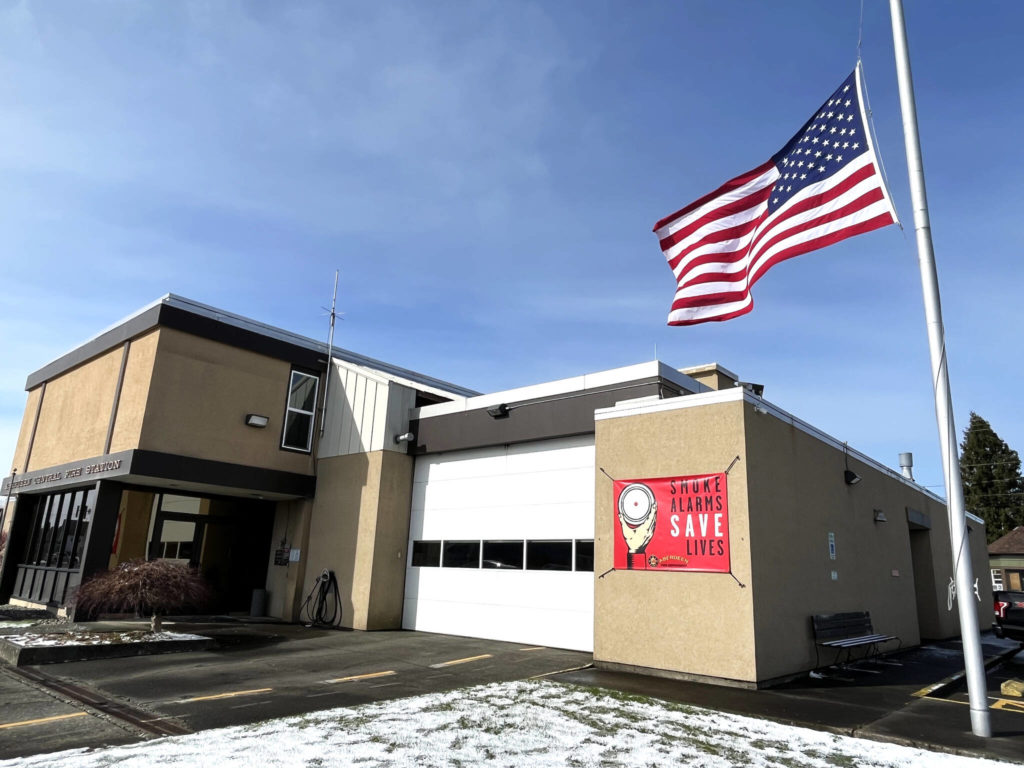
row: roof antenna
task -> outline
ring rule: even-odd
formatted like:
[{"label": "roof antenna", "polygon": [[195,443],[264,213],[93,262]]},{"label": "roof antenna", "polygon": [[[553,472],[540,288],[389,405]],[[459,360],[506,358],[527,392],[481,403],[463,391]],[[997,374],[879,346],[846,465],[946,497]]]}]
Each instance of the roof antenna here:
[{"label": "roof antenna", "polygon": [[324,389],[324,395],[321,415],[320,436],[324,436],[327,402],[333,355],[333,340],[337,315],[336,310],[336,303],[338,280],[339,273],[336,269],[335,276],[331,307],[329,312],[330,324],[328,344],[327,367]]}]

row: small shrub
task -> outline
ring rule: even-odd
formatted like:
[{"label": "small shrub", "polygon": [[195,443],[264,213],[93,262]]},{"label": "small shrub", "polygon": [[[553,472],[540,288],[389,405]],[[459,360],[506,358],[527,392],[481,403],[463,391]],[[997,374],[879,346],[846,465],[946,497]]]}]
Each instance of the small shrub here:
[{"label": "small shrub", "polygon": [[162,615],[200,610],[210,601],[212,594],[210,587],[197,571],[167,560],[133,560],[121,564],[114,570],[100,573],[81,585],[75,595],[76,612],[81,612],[88,616],[94,616],[100,613],[121,613],[130,611],[139,616],[152,615],[151,631],[160,631]]}]

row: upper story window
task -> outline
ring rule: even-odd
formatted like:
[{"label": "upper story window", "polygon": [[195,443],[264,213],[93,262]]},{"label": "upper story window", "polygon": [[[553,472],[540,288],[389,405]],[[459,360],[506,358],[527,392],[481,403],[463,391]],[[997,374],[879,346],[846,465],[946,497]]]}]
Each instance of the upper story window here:
[{"label": "upper story window", "polygon": [[317,376],[294,370],[291,373],[282,440],[282,448],[308,452],[311,448],[319,380]]}]

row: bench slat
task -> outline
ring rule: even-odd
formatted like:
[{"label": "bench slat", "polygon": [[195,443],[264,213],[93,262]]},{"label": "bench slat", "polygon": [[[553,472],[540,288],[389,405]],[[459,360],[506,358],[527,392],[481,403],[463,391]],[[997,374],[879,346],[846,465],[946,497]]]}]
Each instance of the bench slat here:
[{"label": "bench slat", "polygon": [[878,634],[865,636],[835,640],[831,641],[819,642],[820,645],[831,647],[848,647],[871,644],[897,639],[893,636],[889,636]]}]

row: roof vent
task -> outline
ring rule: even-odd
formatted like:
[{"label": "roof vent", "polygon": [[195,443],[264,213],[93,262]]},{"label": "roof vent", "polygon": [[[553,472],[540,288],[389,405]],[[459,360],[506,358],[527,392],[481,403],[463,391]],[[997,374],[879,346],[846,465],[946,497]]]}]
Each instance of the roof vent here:
[{"label": "roof vent", "polygon": [[912,481],[914,480],[912,472],[913,464],[913,454],[910,452],[904,452],[899,454],[899,464],[903,476]]}]

